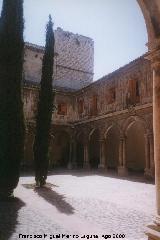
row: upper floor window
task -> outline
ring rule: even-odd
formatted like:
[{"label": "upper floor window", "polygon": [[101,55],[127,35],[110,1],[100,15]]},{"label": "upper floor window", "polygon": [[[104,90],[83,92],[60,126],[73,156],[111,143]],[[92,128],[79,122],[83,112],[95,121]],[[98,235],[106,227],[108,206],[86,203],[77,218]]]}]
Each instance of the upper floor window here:
[{"label": "upper floor window", "polygon": [[67,115],[67,104],[65,103],[59,103],[58,106],[58,112],[56,112],[60,115]]},{"label": "upper floor window", "polygon": [[139,89],[139,83],[137,79],[136,84],[136,97],[139,97],[140,96]]},{"label": "upper floor window", "polygon": [[84,100],[83,99],[79,99],[78,102],[78,113],[81,114],[84,112]]},{"label": "upper floor window", "polygon": [[139,84],[138,80],[132,79],[130,81],[129,79],[128,90],[126,100],[127,104],[131,104],[130,105],[138,103],[140,99]]},{"label": "upper floor window", "polygon": [[98,101],[97,95],[93,95],[92,97],[91,104],[91,110],[90,108],[91,112],[90,110],[91,115],[96,115],[98,110],[98,103],[97,105]]},{"label": "upper floor window", "polygon": [[115,102],[116,98],[116,92],[115,87],[113,87],[109,89],[108,90],[107,103],[110,104]]}]

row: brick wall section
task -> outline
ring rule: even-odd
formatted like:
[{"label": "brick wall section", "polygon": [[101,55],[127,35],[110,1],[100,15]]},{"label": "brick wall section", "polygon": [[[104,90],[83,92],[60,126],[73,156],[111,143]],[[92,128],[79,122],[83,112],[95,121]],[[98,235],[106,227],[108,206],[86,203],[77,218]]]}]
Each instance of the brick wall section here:
[{"label": "brick wall section", "polygon": [[[86,86],[90,84],[93,80],[94,55],[94,44],[93,40],[87,37],[72,33],[64,31],[60,28],[55,29],[55,44],[54,79],[54,83],[53,85],[66,88],[77,90]],[[26,43],[25,51],[24,74],[24,79],[28,81],[40,82],[41,76],[41,71],[44,48],[36,45]]]}]

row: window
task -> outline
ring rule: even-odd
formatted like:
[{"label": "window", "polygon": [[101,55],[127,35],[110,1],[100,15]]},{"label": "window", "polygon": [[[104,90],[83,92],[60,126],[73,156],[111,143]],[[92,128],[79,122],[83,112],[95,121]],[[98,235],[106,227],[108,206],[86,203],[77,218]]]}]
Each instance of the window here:
[{"label": "window", "polygon": [[107,103],[110,104],[114,103],[116,99],[116,94],[115,87],[113,87],[108,90]]},{"label": "window", "polygon": [[140,96],[139,91],[139,83],[140,82],[136,81],[136,97],[139,97]]},{"label": "window", "polygon": [[139,102],[140,98],[139,88],[139,84],[138,80],[132,79],[133,80],[129,80],[128,90],[127,97],[127,103],[131,105]]},{"label": "window", "polygon": [[91,109],[90,114],[92,115],[96,115],[97,113],[98,108],[97,105],[98,107],[97,101],[98,103],[97,96],[98,95],[93,95],[92,99],[91,100],[91,107],[90,111]]},{"label": "window", "polygon": [[83,99],[79,99],[78,102],[78,113],[81,114],[83,113],[84,109],[84,100]]},{"label": "window", "polygon": [[58,114],[61,115],[67,115],[67,104],[65,103],[59,103],[58,106]]}]

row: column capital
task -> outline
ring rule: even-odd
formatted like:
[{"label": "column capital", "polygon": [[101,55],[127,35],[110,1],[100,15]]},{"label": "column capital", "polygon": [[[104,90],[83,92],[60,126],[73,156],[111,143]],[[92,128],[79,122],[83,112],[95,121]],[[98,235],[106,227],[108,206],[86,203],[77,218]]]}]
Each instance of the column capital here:
[{"label": "column capital", "polygon": [[125,141],[127,138],[127,136],[123,134],[124,135],[120,135],[120,141]]},{"label": "column capital", "polygon": [[159,48],[160,48],[160,37],[153,37],[155,38],[151,40],[145,45],[147,45],[149,50],[155,50]]},{"label": "column capital", "polygon": [[145,59],[147,59],[151,61],[151,63],[152,69],[159,70],[160,68],[160,48],[152,51],[150,51],[145,55]]},{"label": "column capital", "polygon": [[144,137],[150,139],[148,138],[153,138],[153,132],[148,132],[144,134]]},{"label": "column capital", "polygon": [[153,133],[149,133],[148,136],[150,139],[153,139]]},{"label": "column capital", "polygon": [[99,138],[99,140],[98,141],[102,143],[105,142],[105,138]]}]

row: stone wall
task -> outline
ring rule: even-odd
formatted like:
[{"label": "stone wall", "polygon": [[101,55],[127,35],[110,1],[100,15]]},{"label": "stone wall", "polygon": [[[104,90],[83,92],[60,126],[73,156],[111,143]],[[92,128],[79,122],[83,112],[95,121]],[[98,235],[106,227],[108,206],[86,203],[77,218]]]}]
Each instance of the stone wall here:
[{"label": "stone wall", "polygon": [[[101,117],[111,113],[118,112],[128,109],[131,111],[136,107],[140,108],[148,104],[152,104],[152,81],[151,68],[148,60],[145,60],[143,56],[142,56],[129,64],[110,74],[82,89],[77,91],[70,91],[65,89],[57,88],[54,90],[56,94],[55,99],[55,110],[53,116],[53,120],[55,124],[73,124],[79,122],[87,121],[91,121],[95,118]],[[28,83],[24,90],[24,102],[26,118],[29,120],[33,118],[36,111],[36,105],[39,87]],[[135,89],[137,83],[137,89]]]},{"label": "stone wall", "polygon": [[[94,168],[100,166],[107,168],[121,169],[119,171],[128,169],[134,171],[144,171],[146,176],[154,176],[153,138],[152,89],[152,80],[151,67],[149,61],[142,56],[132,62],[86,87],[75,91],[57,87],[53,90],[55,93],[55,108],[52,117],[52,128],[51,132],[52,138],[50,149],[50,156],[51,166],[64,167],[76,165],[83,168],[87,164]],[[26,149],[25,160],[30,166],[33,158],[32,148],[34,139],[35,119],[39,87],[40,86],[27,82],[24,87],[24,108],[28,129],[28,133],[26,139]],[[119,148],[123,140],[124,157],[126,154],[125,167],[120,165],[122,157]],[[67,142],[61,141],[68,138]],[[131,153],[133,148],[135,154]]]},{"label": "stone wall", "polygon": [[[74,99],[71,93],[55,90],[55,95],[53,112],[52,119],[52,124],[67,125],[71,124],[73,123],[75,118],[74,105]],[[36,115],[37,111],[37,103],[39,95],[39,86],[37,86],[29,84],[25,84],[23,92],[24,110],[26,122],[35,122]],[[65,105],[65,111],[60,111],[60,105]]]},{"label": "stone wall", "polygon": [[[132,62],[110,74],[105,76],[87,87],[80,90],[76,93],[76,115],[78,121],[82,121],[82,119],[92,118],[113,112],[115,112],[134,107],[135,106],[140,106],[148,103],[152,103],[152,80],[151,67],[149,61],[142,56]],[[79,113],[78,109],[78,105],[79,101],[83,101],[83,110]],[[95,111],[92,111],[92,108],[96,108]],[[95,102],[94,98],[97,98],[96,104]]]}]

